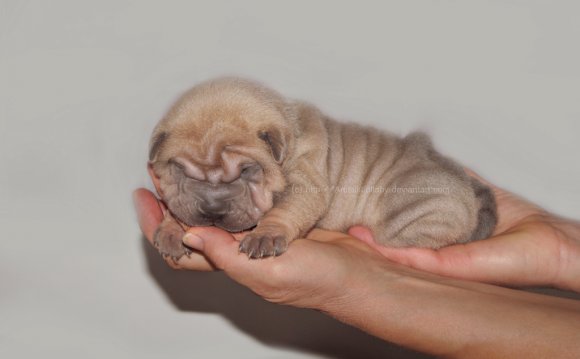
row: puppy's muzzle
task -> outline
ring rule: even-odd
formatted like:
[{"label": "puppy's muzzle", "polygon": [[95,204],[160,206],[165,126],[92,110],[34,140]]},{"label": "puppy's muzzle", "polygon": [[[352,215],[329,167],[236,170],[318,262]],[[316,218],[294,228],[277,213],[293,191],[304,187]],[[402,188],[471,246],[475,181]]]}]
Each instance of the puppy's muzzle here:
[{"label": "puppy's muzzle", "polygon": [[199,202],[199,210],[201,215],[206,219],[212,222],[218,221],[224,217],[228,213],[229,209],[229,201],[226,199],[222,199],[210,198],[208,197]]},{"label": "puppy's muzzle", "polygon": [[250,184],[259,183],[263,178],[263,170],[259,164],[238,158],[230,158],[221,162],[219,166],[213,166],[201,164],[183,157],[177,157],[172,162],[178,165],[180,176],[180,186],[183,195],[194,199],[194,206],[189,206],[188,213],[184,213],[184,217],[188,217],[191,224],[198,223],[221,225],[228,228],[247,227],[255,224],[256,216],[252,214],[255,207],[252,201]]}]

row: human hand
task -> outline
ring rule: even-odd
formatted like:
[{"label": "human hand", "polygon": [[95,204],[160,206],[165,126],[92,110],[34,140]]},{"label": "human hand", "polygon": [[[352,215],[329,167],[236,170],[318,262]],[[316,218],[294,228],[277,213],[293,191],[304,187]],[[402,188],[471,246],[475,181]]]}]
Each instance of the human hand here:
[{"label": "human hand", "polygon": [[372,246],[390,260],[421,270],[450,277],[510,286],[524,286],[545,285],[580,292],[580,223],[560,218],[517,196],[487,182],[472,172],[468,173],[490,186],[495,194],[499,218],[495,231],[491,238],[479,241],[445,247],[438,250],[422,248],[390,248],[375,243],[369,230],[361,226],[352,227],[348,233]]},{"label": "human hand", "polygon": [[[407,271],[403,266],[395,266],[366,244],[343,233],[318,230],[313,230],[306,239],[296,240],[282,256],[258,260],[251,260],[245,255],[239,252],[239,241],[246,233],[232,234],[215,227],[194,227],[189,229],[184,242],[194,250],[190,257],[183,256],[176,263],[171,259],[166,259],[167,264],[176,269],[207,271],[216,269],[225,271],[227,275],[269,301],[278,303],[324,310],[338,303],[357,300],[353,297],[363,295],[367,290],[361,279],[369,279],[375,276],[381,276],[381,281],[386,277],[398,277],[397,271]],[[153,234],[163,218],[164,207],[150,191],[143,189],[139,189],[134,192],[134,200],[141,228],[147,239],[152,242]],[[381,272],[380,268],[388,269]]]},{"label": "human hand", "polygon": [[[189,258],[183,257],[176,263],[167,258],[167,263],[174,268],[197,270],[221,269],[233,279],[246,286],[268,301],[300,307],[317,309],[337,319],[385,340],[433,355],[449,357],[504,357],[523,354],[529,357],[562,357],[568,352],[577,357],[577,351],[573,349],[578,328],[578,302],[476,283],[444,278],[385,260],[382,254],[362,241],[342,233],[313,230],[306,239],[297,239],[282,256],[253,261],[238,251],[238,241],[229,233],[214,227],[196,227],[188,230],[189,237],[183,241],[195,250]],[[150,241],[155,230],[163,218],[162,207],[150,191],[141,189],[135,192],[135,201],[142,230]]]}]

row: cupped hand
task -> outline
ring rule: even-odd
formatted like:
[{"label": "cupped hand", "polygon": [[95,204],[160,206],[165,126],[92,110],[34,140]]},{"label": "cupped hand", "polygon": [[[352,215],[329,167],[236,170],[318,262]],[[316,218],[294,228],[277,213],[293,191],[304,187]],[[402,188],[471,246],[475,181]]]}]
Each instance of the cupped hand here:
[{"label": "cupped hand", "polygon": [[580,269],[577,265],[580,261],[580,224],[554,216],[535,205],[513,194],[486,182],[474,173],[468,173],[490,186],[496,197],[499,219],[493,236],[489,239],[446,247],[438,250],[419,248],[393,248],[382,246],[374,242],[371,232],[364,227],[357,226],[350,229],[348,233],[370,245],[390,260],[421,270],[450,277],[510,286],[552,286],[563,289],[580,291]]},{"label": "cupped hand", "polygon": [[[357,300],[351,296],[364,295],[365,289],[362,278],[368,279],[379,275],[383,276],[399,277],[398,270],[406,271],[403,266],[394,266],[370,246],[344,233],[316,230],[311,231],[306,239],[299,239],[293,242],[285,253],[278,257],[255,260],[248,259],[247,255],[239,252],[239,241],[244,233],[234,235],[215,227],[194,227],[189,229],[184,237],[184,243],[194,250],[190,257],[183,256],[176,262],[170,259],[166,260],[167,264],[176,269],[201,270],[222,270],[233,279],[249,288],[268,301],[301,307],[316,308],[326,307]],[[144,189],[139,189],[134,192],[134,200],[141,228],[147,239],[151,242],[155,231],[163,218],[164,208],[152,193]],[[386,272],[377,269],[389,267]],[[356,289],[347,291],[343,288]]]}]

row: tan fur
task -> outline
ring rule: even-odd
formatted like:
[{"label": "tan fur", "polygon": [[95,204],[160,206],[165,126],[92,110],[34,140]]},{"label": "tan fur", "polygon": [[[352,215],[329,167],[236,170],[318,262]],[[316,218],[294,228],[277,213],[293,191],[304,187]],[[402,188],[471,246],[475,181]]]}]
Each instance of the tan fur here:
[{"label": "tan fur", "polygon": [[[282,254],[291,240],[307,233],[313,227],[343,231],[356,224],[369,226],[378,242],[391,246],[414,246],[434,248],[486,237],[491,233],[496,219],[494,198],[486,187],[471,180],[457,164],[437,153],[426,135],[417,133],[401,138],[375,128],[334,121],[309,104],[285,99],[277,93],[255,82],[234,78],[223,78],[200,84],[185,94],[174,106],[154,130],[151,143],[150,168],[158,191],[174,216],[168,216],[156,236],[156,243],[164,254],[177,259],[187,250],[175,249],[183,231],[178,222],[191,226],[213,224],[229,230],[243,230],[258,224],[240,244],[240,249],[253,258]],[[208,223],[203,221],[203,205],[228,209]],[[251,164],[252,177],[243,170]]]}]

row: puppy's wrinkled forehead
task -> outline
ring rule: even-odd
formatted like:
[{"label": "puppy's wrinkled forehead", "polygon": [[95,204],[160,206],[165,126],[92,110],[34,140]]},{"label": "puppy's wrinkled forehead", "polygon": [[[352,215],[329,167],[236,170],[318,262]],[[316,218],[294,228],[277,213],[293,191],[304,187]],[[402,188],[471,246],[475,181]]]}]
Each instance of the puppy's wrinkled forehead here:
[{"label": "puppy's wrinkled forehead", "polygon": [[211,183],[230,182],[238,178],[243,167],[252,163],[252,159],[239,150],[242,148],[260,145],[251,140],[247,134],[250,129],[241,121],[236,127],[227,121],[217,120],[212,122],[203,130],[199,130],[189,127],[173,132],[175,138],[166,139],[170,144],[170,149],[166,155],[170,157],[168,160],[180,166],[188,177],[201,181],[206,181]]},{"label": "puppy's wrinkled forehead", "polygon": [[256,149],[267,150],[268,146],[263,136],[267,129],[284,127],[283,102],[275,93],[271,93],[251,83],[223,80],[195,87],[183,96],[173,107],[157,127],[152,138],[150,160],[173,162],[184,168],[186,174],[195,179],[213,182],[233,180],[243,166],[252,160],[251,151]]}]

